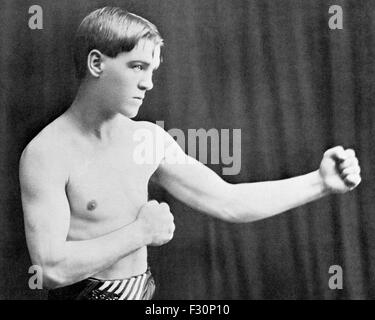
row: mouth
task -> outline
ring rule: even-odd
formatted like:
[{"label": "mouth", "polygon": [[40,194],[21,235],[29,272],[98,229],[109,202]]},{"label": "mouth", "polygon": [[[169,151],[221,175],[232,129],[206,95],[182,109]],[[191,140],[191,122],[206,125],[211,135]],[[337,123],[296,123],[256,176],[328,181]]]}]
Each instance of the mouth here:
[{"label": "mouth", "polygon": [[145,97],[134,97],[134,99],[137,99],[142,101],[144,98]]}]

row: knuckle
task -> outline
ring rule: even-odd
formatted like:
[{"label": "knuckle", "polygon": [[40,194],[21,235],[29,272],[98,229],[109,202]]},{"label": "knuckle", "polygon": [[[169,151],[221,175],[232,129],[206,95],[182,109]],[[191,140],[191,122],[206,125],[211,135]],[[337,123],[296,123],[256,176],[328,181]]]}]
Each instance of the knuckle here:
[{"label": "knuckle", "polygon": [[158,202],[156,200],[152,200],[148,202],[147,202],[146,206],[151,207],[151,208],[156,206],[157,204],[158,206]]},{"label": "knuckle", "polygon": [[159,205],[160,208],[165,210],[169,210],[169,205],[167,203],[163,202],[162,201]]},{"label": "knuckle", "polygon": [[352,155],[355,155],[355,153],[354,149],[350,148],[349,148],[345,151],[348,153]]},{"label": "knuckle", "polygon": [[341,145],[337,146],[336,148],[332,148],[331,150],[337,152],[335,153],[341,154],[344,150],[343,146]]}]

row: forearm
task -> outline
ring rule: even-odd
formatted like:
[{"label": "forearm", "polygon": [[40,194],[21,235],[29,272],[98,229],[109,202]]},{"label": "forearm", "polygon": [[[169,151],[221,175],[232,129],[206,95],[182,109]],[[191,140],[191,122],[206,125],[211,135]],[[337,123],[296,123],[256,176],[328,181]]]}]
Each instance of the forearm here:
[{"label": "forearm", "polygon": [[47,266],[47,287],[58,287],[68,285],[82,280],[108,268],[122,258],[128,255],[138,249],[148,244],[148,239],[147,235],[142,228],[141,224],[135,222],[103,236],[89,240],[73,241],[66,241],[61,249],[61,253],[54,263]]},{"label": "forearm", "polygon": [[274,215],[294,208],[323,197],[329,193],[325,187],[318,171],[315,171],[308,174],[288,179],[254,183],[245,183],[233,185],[228,207],[229,214],[234,217],[234,221],[239,222],[249,222],[269,217]]}]

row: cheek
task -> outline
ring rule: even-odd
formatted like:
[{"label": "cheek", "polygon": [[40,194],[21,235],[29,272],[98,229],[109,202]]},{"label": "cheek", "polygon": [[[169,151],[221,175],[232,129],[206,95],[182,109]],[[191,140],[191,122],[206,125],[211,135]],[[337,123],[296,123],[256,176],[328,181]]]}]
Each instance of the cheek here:
[{"label": "cheek", "polygon": [[127,73],[126,71],[113,68],[107,73],[106,80],[110,86],[112,86],[113,89],[122,88],[129,86],[129,85],[131,81],[131,76],[128,71]]},{"label": "cheek", "polygon": [[134,94],[134,90],[136,87],[136,81],[135,77],[132,78],[128,76],[127,77],[123,76],[116,78],[114,86],[116,86],[118,90],[119,90],[124,93],[128,92]]},{"label": "cheek", "polygon": [[131,97],[136,93],[137,87],[137,75],[132,74],[132,71],[112,68],[103,78],[104,83],[102,84],[106,86],[106,91],[109,97],[107,98],[114,100],[114,103],[122,103],[130,97]]},{"label": "cheek", "polygon": [[108,84],[108,93],[111,99],[115,100],[118,102],[123,102],[131,93],[128,82],[121,78],[113,78]]}]

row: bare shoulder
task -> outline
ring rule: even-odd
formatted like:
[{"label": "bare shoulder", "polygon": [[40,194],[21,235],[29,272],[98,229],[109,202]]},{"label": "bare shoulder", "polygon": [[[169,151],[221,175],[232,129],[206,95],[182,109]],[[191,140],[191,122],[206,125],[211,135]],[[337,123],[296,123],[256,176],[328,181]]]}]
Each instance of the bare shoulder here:
[{"label": "bare shoulder", "polygon": [[137,124],[135,125],[137,129],[145,130],[155,137],[157,136],[162,138],[164,142],[171,142],[171,140],[175,141],[174,140],[170,134],[163,129],[165,128],[163,128],[157,124],[149,121],[136,121],[138,122],[133,121]]},{"label": "bare shoulder", "polygon": [[55,170],[55,172],[63,174],[64,163],[66,163],[67,155],[67,139],[61,119],[58,118],[45,127],[39,134],[30,141],[23,151],[20,160],[20,178],[26,174],[30,174],[34,172],[41,172],[41,170]]},{"label": "bare shoulder", "polygon": [[152,122],[148,121],[133,121],[134,124],[137,129],[146,129],[155,131],[160,132],[165,132],[163,128],[162,128],[158,125]]}]

